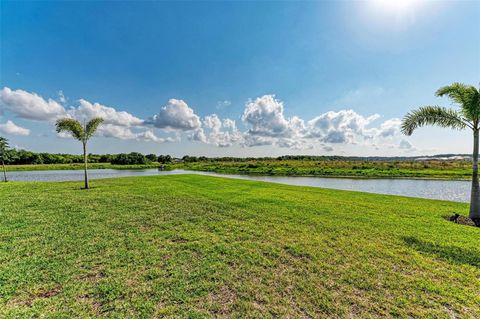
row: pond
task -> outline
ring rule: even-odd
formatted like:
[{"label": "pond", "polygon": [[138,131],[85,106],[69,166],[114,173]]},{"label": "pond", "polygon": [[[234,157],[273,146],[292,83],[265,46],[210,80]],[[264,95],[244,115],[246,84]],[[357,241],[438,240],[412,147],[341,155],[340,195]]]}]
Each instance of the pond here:
[{"label": "pond", "polygon": [[[156,169],[127,169],[123,170],[109,169],[93,169],[88,171],[90,179],[135,176],[166,175],[185,174],[196,174],[250,180],[269,182],[292,185],[328,188],[358,191],[391,195],[396,195],[464,202],[469,202],[470,186],[470,182],[466,181],[434,180],[404,179],[362,179],[340,178],[273,176],[235,175],[206,172],[181,170],[163,171]],[[9,179],[15,181],[71,181],[83,179],[83,170],[51,170],[47,171],[30,171],[8,172]]]},{"label": "pond", "polygon": [[[127,169],[123,170],[111,169],[93,169],[89,171],[90,179],[134,176],[166,175],[183,174],[195,174],[269,182],[292,185],[328,188],[347,190],[393,195],[397,195],[464,202],[469,202],[470,182],[466,181],[432,180],[406,179],[363,179],[341,178],[305,177],[275,176],[234,175],[209,172],[191,171],[184,170],[162,171],[155,169]],[[19,181],[71,181],[83,179],[83,170],[50,170],[48,171],[28,171],[10,172],[8,175],[10,180]]]}]

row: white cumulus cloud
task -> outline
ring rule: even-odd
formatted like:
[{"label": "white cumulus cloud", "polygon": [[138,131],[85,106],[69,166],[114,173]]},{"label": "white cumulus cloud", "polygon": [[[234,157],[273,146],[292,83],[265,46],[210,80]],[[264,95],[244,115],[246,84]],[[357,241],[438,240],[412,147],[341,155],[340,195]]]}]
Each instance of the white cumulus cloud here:
[{"label": "white cumulus cloud", "polygon": [[381,116],[377,114],[366,117],[359,114],[352,110],[341,110],[337,112],[331,111],[322,114],[309,121],[307,126],[308,136],[318,138],[322,141],[328,143],[341,143],[352,144],[356,143],[356,137],[371,138],[373,132],[366,127]]},{"label": "white cumulus cloud", "polygon": [[168,104],[161,108],[160,112],[152,117],[152,119],[147,123],[155,125],[155,127],[169,130],[192,131],[197,130],[201,128],[201,122],[199,117],[194,113],[193,109],[188,106],[183,100],[171,99],[166,103]]},{"label": "white cumulus cloud", "polygon": [[[163,138],[156,136],[153,130],[149,129],[140,131],[136,130],[136,132],[129,127],[112,124],[102,124],[98,129],[96,134],[103,137],[120,139],[121,140],[135,140],[142,141],[165,142],[169,142],[173,140],[170,138]],[[60,137],[66,137],[65,134]]]},{"label": "white cumulus cloud", "polygon": [[249,128],[244,134],[241,145],[248,147],[253,146],[274,145],[285,148],[300,149],[308,149],[313,146],[303,138],[306,133],[304,120],[296,116],[287,119],[284,114],[284,106],[282,101],[276,99],[274,95],[264,95],[253,100],[249,100],[246,104],[242,120]]},{"label": "white cumulus cloud", "polygon": [[217,132],[220,131],[220,130],[222,126],[222,122],[216,114],[211,114],[213,115],[209,115],[204,118],[203,123],[205,127]]},{"label": "white cumulus cloud", "polygon": [[[366,116],[349,109],[325,112],[309,120],[294,116],[287,118],[284,113],[284,103],[273,95],[264,95],[247,101],[241,119],[241,130],[234,119],[222,118],[215,114],[207,115],[201,119],[185,101],[178,99],[170,99],[157,113],[146,121],[128,112],[120,111],[114,107],[90,102],[85,99],[78,100],[76,105],[64,106],[68,101],[60,90],[58,94],[59,102],[52,99],[45,99],[37,94],[21,90],[13,90],[5,86],[0,92],[0,113],[5,112],[24,119],[47,122],[50,126],[59,117],[72,117],[83,122],[95,117],[101,117],[105,120],[96,133],[100,136],[128,140],[163,142],[179,142],[184,135],[188,139],[221,147],[228,147],[235,144],[244,147],[263,146],[268,145],[295,150],[306,150],[314,148],[327,152],[338,150],[336,145],[347,144],[375,147],[393,147],[406,151],[417,150],[407,140],[401,140],[400,132],[401,120],[396,118],[388,119],[375,125],[380,116],[376,114]],[[0,126],[0,132],[8,134],[27,135],[31,132],[27,129],[20,127],[9,120]],[[176,137],[161,137],[156,135],[155,128],[174,133]]]},{"label": "white cumulus cloud", "polygon": [[222,121],[216,114],[212,114],[205,117],[203,121],[204,127],[209,130],[208,134],[204,136],[204,142],[215,145],[221,147],[227,147],[231,146],[235,143],[243,141],[243,134],[237,129],[235,121],[227,118]]},{"label": "white cumulus cloud", "polygon": [[110,137],[119,139],[124,140],[136,139],[138,135],[134,133],[130,128],[123,126],[116,125],[106,123],[108,124],[104,124],[100,125],[97,131],[98,135],[105,137]]},{"label": "white cumulus cloud", "polygon": [[236,123],[235,120],[229,119],[228,118],[223,120],[223,126],[226,128],[230,129],[234,129],[236,127]]},{"label": "white cumulus cloud", "polygon": [[202,128],[198,128],[190,134],[189,139],[194,141],[198,141],[204,143],[208,143],[207,138],[203,129]]},{"label": "white cumulus cloud", "polygon": [[387,120],[381,124],[379,129],[377,133],[378,136],[383,137],[391,137],[396,135],[400,132],[401,120],[396,118],[391,119]]},{"label": "white cumulus cloud", "polygon": [[7,122],[2,124],[0,124],[0,132],[5,134],[18,135],[26,136],[30,134],[30,130],[19,126],[10,120],[7,120]]},{"label": "white cumulus cloud", "polygon": [[0,107],[12,113],[21,118],[39,121],[54,121],[59,118],[66,115],[64,107],[54,100],[50,99],[46,100],[35,93],[31,93],[23,90],[12,90],[5,86],[0,92]]},{"label": "white cumulus cloud", "polygon": [[[37,94],[21,90],[15,90],[5,87],[0,92],[0,109],[5,110],[15,115],[20,118],[51,123],[62,117],[70,117],[82,121],[87,121],[95,117],[101,117],[106,121],[98,128],[98,135],[122,139],[129,139],[152,140],[160,141],[162,139],[154,137],[153,132],[145,131],[141,133],[135,133],[129,128],[135,126],[143,127],[144,121],[125,111],[119,111],[114,108],[103,105],[99,103],[92,103],[84,99],[80,99],[77,106],[71,106],[67,109],[60,103],[52,99],[45,99]],[[13,122],[9,121],[2,125],[2,131],[12,134],[25,135],[29,134],[29,130],[16,126]],[[59,98],[61,103],[67,103],[62,91],[59,91]],[[68,134],[62,133],[59,137],[68,137]]]},{"label": "white cumulus cloud", "polygon": [[264,137],[256,135],[245,134],[242,146],[245,147],[263,146],[272,145],[276,142],[274,139],[270,137]]},{"label": "white cumulus cloud", "polygon": [[242,118],[243,121],[250,126],[248,133],[252,135],[276,137],[285,136],[288,132],[289,124],[284,115],[283,102],[276,99],[274,95],[264,95],[248,102],[247,103]]},{"label": "white cumulus cloud", "polygon": [[70,114],[75,118],[79,120],[88,120],[96,117],[100,117],[104,119],[104,124],[109,124],[128,127],[133,126],[139,126],[143,125],[144,121],[138,118],[127,112],[123,111],[117,111],[115,108],[102,105],[98,103],[93,103],[93,104],[86,100],[80,98],[78,107],[72,108],[69,111],[69,115]]}]

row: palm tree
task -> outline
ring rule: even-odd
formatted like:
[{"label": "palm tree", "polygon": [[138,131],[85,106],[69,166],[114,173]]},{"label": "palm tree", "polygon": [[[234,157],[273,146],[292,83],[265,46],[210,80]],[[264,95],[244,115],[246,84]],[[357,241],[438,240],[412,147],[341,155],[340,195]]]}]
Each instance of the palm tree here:
[{"label": "palm tree", "polygon": [[4,178],[4,182],[7,182],[7,178],[6,171],[5,162],[7,155],[7,154],[9,147],[8,140],[5,138],[0,136],[0,155],[3,171]]},{"label": "palm tree", "polygon": [[91,120],[82,126],[82,125],[79,121],[69,118],[65,118],[57,120],[56,125],[56,129],[57,133],[63,132],[67,132],[71,134],[74,138],[82,142],[83,148],[84,163],[84,167],[85,189],[89,189],[88,176],[87,171],[87,167],[88,157],[86,147],[88,140],[92,137],[99,126],[104,120],[98,117]]},{"label": "palm tree", "polygon": [[454,83],[437,89],[436,96],[447,96],[454,102],[460,106],[459,110],[452,109],[438,106],[424,106],[407,114],[402,121],[402,132],[407,135],[411,135],[415,129],[427,125],[433,125],[460,130],[467,128],[473,130],[473,169],[469,217],[473,220],[476,226],[480,228],[480,194],[478,170],[479,142],[480,118],[480,90],[473,86],[466,85],[461,83]]}]

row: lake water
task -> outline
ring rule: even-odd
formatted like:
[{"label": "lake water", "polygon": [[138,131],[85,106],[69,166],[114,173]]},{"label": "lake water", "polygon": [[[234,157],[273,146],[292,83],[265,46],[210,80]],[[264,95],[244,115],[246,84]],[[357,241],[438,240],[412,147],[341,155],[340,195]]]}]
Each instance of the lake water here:
[{"label": "lake water", "polygon": [[[394,195],[446,200],[462,202],[469,202],[470,182],[466,181],[427,180],[407,179],[362,179],[340,178],[305,177],[273,176],[231,175],[208,172],[179,170],[167,171],[160,171],[156,169],[130,169],[126,170],[104,169],[93,169],[88,171],[90,179],[135,176],[166,175],[185,174],[196,174],[250,180],[269,182],[292,185],[328,188]],[[9,172],[8,179],[15,181],[68,181],[83,180],[83,170],[51,170],[49,171],[31,171]]]}]

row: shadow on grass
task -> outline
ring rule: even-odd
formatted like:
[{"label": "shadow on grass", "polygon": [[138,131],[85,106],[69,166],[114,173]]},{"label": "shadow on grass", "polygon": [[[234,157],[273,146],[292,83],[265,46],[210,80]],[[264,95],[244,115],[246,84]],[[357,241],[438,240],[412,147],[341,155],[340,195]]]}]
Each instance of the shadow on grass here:
[{"label": "shadow on grass", "polygon": [[443,246],[434,244],[430,242],[420,240],[414,237],[402,237],[406,244],[413,248],[422,253],[433,255],[452,263],[459,264],[466,264],[471,265],[475,267],[480,268],[480,251],[476,250],[469,250],[453,246]]}]

